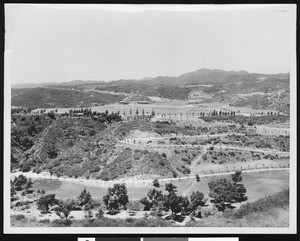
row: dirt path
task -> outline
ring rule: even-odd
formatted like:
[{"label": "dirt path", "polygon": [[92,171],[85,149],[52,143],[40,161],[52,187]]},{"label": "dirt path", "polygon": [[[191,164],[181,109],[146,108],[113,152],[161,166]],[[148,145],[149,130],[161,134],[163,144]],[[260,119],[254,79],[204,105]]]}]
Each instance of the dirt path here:
[{"label": "dirt path", "polygon": [[182,194],[182,196],[187,196],[188,193],[194,188],[196,183],[197,183],[196,179],[194,177],[193,181],[191,178],[188,184],[189,185],[190,185],[188,189],[185,190]]},{"label": "dirt path", "polygon": [[[28,178],[37,179],[46,179],[57,180],[82,184],[89,186],[93,186],[107,188],[112,186],[117,183],[124,183],[128,187],[149,187],[153,186],[153,179],[148,179],[142,180],[138,179],[105,181],[101,180],[96,180],[78,179],[72,178],[56,177],[52,176],[48,173],[42,173],[38,174],[30,172],[18,172],[14,173],[11,173],[11,179],[21,174]],[[289,170],[289,167],[284,167],[270,168],[266,167],[264,168],[260,168],[249,170],[242,170],[243,173],[251,173],[269,171],[280,171]],[[195,175],[190,175],[185,177],[173,178],[161,178],[157,180],[160,182],[170,182],[180,180],[195,179]],[[235,173],[235,171],[226,171],[228,172],[214,173],[199,175],[200,178],[206,178],[226,175],[230,175]]]},{"label": "dirt path", "polygon": [[[216,149],[227,149],[242,150],[246,151],[263,153],[272,154],[277,154],[285,156],[289,156],[291,152],[285,152],[279,151],[274,149],[270,150],[261,149],[253,148],[239,147],[226,145],[222,144],[223,145],[218,144],[214,145],[200,145],[194,144],[196,145],[188,144],[181,145],[173,144],[168,144],[144,143],[137,143],[136,139],[126,139],[119,142],[126,145],[133,145],[143,147],[148,149],[149,148],[154,148],[179,147],[189,147],[193,148],[206,147],[206,148],[213,147]],[[151,140],[151,138],[148,139]]]}]

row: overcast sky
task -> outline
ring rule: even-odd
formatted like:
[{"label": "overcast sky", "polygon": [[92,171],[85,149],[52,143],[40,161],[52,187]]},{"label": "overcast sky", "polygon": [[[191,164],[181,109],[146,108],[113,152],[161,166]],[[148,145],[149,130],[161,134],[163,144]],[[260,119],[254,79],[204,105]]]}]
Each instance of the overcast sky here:
[{"label": "overcast sky", "polygon": [[234,8],[230,6],[204,6],[200,7],[190,6],[165,7],[163,11],[154,5],[126,6],[113,10],[111,6],[47,5],[5,5],[5,47],[6,51],[5,56],[6,78],[9,78],[12,84],[42,82],[59,82],[75,80],[109,80],[163,76],[177,76],[181,74],[203,68],[269,73],[289,72],[291,10],[288,6],[246,7]]}]

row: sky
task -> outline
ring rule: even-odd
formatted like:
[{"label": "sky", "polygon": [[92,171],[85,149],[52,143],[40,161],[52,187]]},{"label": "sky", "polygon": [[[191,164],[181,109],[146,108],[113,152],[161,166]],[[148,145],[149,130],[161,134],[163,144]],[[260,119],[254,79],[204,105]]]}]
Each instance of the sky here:
[{"label": "sky", "polygon": [[28,83],[61,82],[75,80],[101,80],[108,81],[120,79],[137,79],[145,77],[168,76],[176,76],[203,68],[254,72],[259,73],[285,73],[290,71],[290,40],[291,17],[293,10],[290,5],[228,6],[203,5],[199,6],[133,5],[60,5],[33,5],[5,4],[5,78],[13,84]]}]

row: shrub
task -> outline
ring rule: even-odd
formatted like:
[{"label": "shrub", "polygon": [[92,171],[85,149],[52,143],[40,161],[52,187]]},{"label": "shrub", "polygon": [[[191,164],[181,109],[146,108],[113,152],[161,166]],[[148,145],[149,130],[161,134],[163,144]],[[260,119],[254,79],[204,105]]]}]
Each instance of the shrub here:
[{"label": "shrub", "polygon": [[159,163],[161,166],[165,166],[165,162],[163,160],[159,160]]},{"label": "shrub", "polygon": [[154,179],[153,181],[153,185],[158,188],[160,185],[158,179]]},{"label": "shrub", "polygon": [[25,219],[25,216],[21,214],[17,215],[15,215],[14,219],[15,217],[15,220],[19,221]]},{"label": "shrub", "polygon": [[48,219],[41,219],[43,220],[39,220],[38,223],[50,223],[50,220]]},{"label": "shrub", "polygon": [[173,170],[172,173],[173,178],[177,178],[178,176],[177,172]]},{"label": "shrub", "polygon": [[213,207],[205,207],[201,209],[203,217],[206,217],[213,216],[218,213],[218,212],[217,208]]},{"label": "shrub", "polygon": [[70,219],[55,219],[57,220],[53,220],[52,223],[53,227],[67,227],[71,226],[72,222]]}]

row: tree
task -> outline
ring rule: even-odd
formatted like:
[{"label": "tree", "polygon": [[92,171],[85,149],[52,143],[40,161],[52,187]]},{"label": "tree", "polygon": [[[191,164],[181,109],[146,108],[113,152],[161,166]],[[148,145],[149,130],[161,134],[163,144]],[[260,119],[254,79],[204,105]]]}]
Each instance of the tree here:
[{"label": "tree", "polygon": [[165,202],[164,203],[164,207],[166,211],[171,210],[172,214],[173,215],[179,213],[181,211],[181,207],[179,201],[179,199],[176,193],[169,193],[166,198]]},{"label": "tree", "polygon": [[167,183],[166,185],[165,183],[165,189],[169,194],[172,193],[176,193],[177,191],[177,187],[171,183]]},{"label": "tree", "polygon": [[75,205],[75,201],[72,199],[68,199],[66,200],[60,200],[57,205],[54,209],[55,213],[62,219],[64,218],[67,219],[71,211],[74,209]]},{"label": "tree", "polygon": [[32,190],[29,190],[32,188],[33,184],[32,180],[30,179],[32,178],[29,178],[25,186],[26,193],[28,193]]},{"label": "tree", "polygon": [[210,190],[209,195],[212,199],[211,200],[212,204],[213,202],[218,210],[219,211],[223,211],[227,208],[234,208],[231,204],[238,203],[239,203],[247,200],[246,193],[246,189],[243,184],[239,184],[235,181],[241,181],[241,177],[240,174],[234,174],[233,178],[233,183],[229,180],[223,178],[218,180],[212,181],[208,183],[209,189]]},{"label": "tree", "polygon": [[126,184],[114,184],[113,188],[108,188],[108,194],[103,197],[103,200],[107,208],[110,212],[118,212],[121,208],[125,209],[127,202],[128,204],[129,199],[127,193],[127,189],[125,185]]},{"label": "tree", "polygon": [[163,208],[163,204],[162,202],[158,204],[159,205],[154,206],[150,209],[151,213],[150,211],[150,215],[155,217],[159,217],[163,216],[163,212],[164,206]]},{"label": "tree", "polygon": [[180,212],[182,213],[180,214],[185,214],[189,212],[190,201],[189,200],[187,197],[179,196],[177,196],[177,194],[173,192],[170,192],[165,198],[164,207],[166,211],[171,210],[173,216]]},{"label": "tree", "polygon": [[197,192],[193,192],[191,196],[190,197],[191,202],[190,207],[190,211],[195,214],[198,209],[198,211],[197,216],[201,216],[201,213],[199,209],[201,209],[205,204],[207,200],[204,198],[204,194],[199,192],[198,190]]},{"label": "tree", "polygon": [[179,197],[179,204],[181,208],[181,213],[182,215],[187,214],[190,212],[190,201],[188,197],[180,196]]},{"label": "tree", "polygon": [[91,199],[87,204],[84,205],[84,212],[86,213],[85,216],[86,218],[91,219],[93,217],[92,210],[95,206],[94,205]]},{"label": "tree", "polygon": [[16,192],[12,181],[9,183],[11,184],[10,187],[10,200],[13,201],[14,199],[15,194],[16,196]]},{"label": "tree", "polygon": [[90,192],[86,190],[86,188],[83,189],[83,190],[77,198],[78,204],[80,206],[82,206],[86,204],[92,200]]},{"label": "tree", "polygon": [[55,194],[50,194],[43,196],[38,199],[37,203],[38,209],[42,212],[40,213],[45,213],[49,212],[49,206],[55,204],[57,204],[58,200],[56,199],[55,198]]},{"label": "tree", "polygon": [[158,188],[159,188],[160,185],[158,179],[154,179],[153,181],[153,185]]},{"label": "tree", "polygon": [[175,178],[179,177],[178,176],[178,173],[177,175],[176,171],[173,170],[172,172],[172,176]]},{"label": "tree", "polygon": [[102,219],[104,216],[104,211],[100,208],[96,214],[97,215],[95,215],[97,219]]},{"label": "tree", "polygon": [[236,170],[235,174],[232,174],[231,177],[233,182],[236,183],[243,181],[242,180],[241,172],[242,174],[242,172],[238,170],[237,172]]},{"label": "tree", "polygon": [[25,189],[28,179],[27,181],[27,178],[23,175],[22,174],[20,175],[16,178],[14,179],[13,184],[16,191],[19,191]]},{"label": "tree", "polygon": [[153,205],[151,201],[146,197],[145,197],[141,199],[140,202],[140,203],[144,205],[144,209],[145,211],[149,211],[152,207]]},{"label": "tree", "polygon": [[55,115],[53,111],[49,112],[46,114],[50,117],[48,118],[55,120],[56,119]]},{"label": "tree", "polygon": [[154,117],[156,113],[155,112],[152,108],[151,115],[153,117]]},{"label": "tree", "polygon": [[164,199],[164,197],[162,193],[162,191],[158,191],[158,190],[154,188],[149,190],[147,196],[140,200],[140,204],[141,202],[144,206],[144,210],[148,210],[147,211],[154,207],[159,205],[163,203]]},{"label": "tree", "polygon": [[235,187],[236,196],[235,197],[235,201],[239,203],[247,200],[248,199],[246,195],[245,195],[247,190],[246,189],[243,184],[239,183],[240,182],[242,181],[242,172],[240,171],[236,171],[235,174],[232,175],[232,180]]}]

